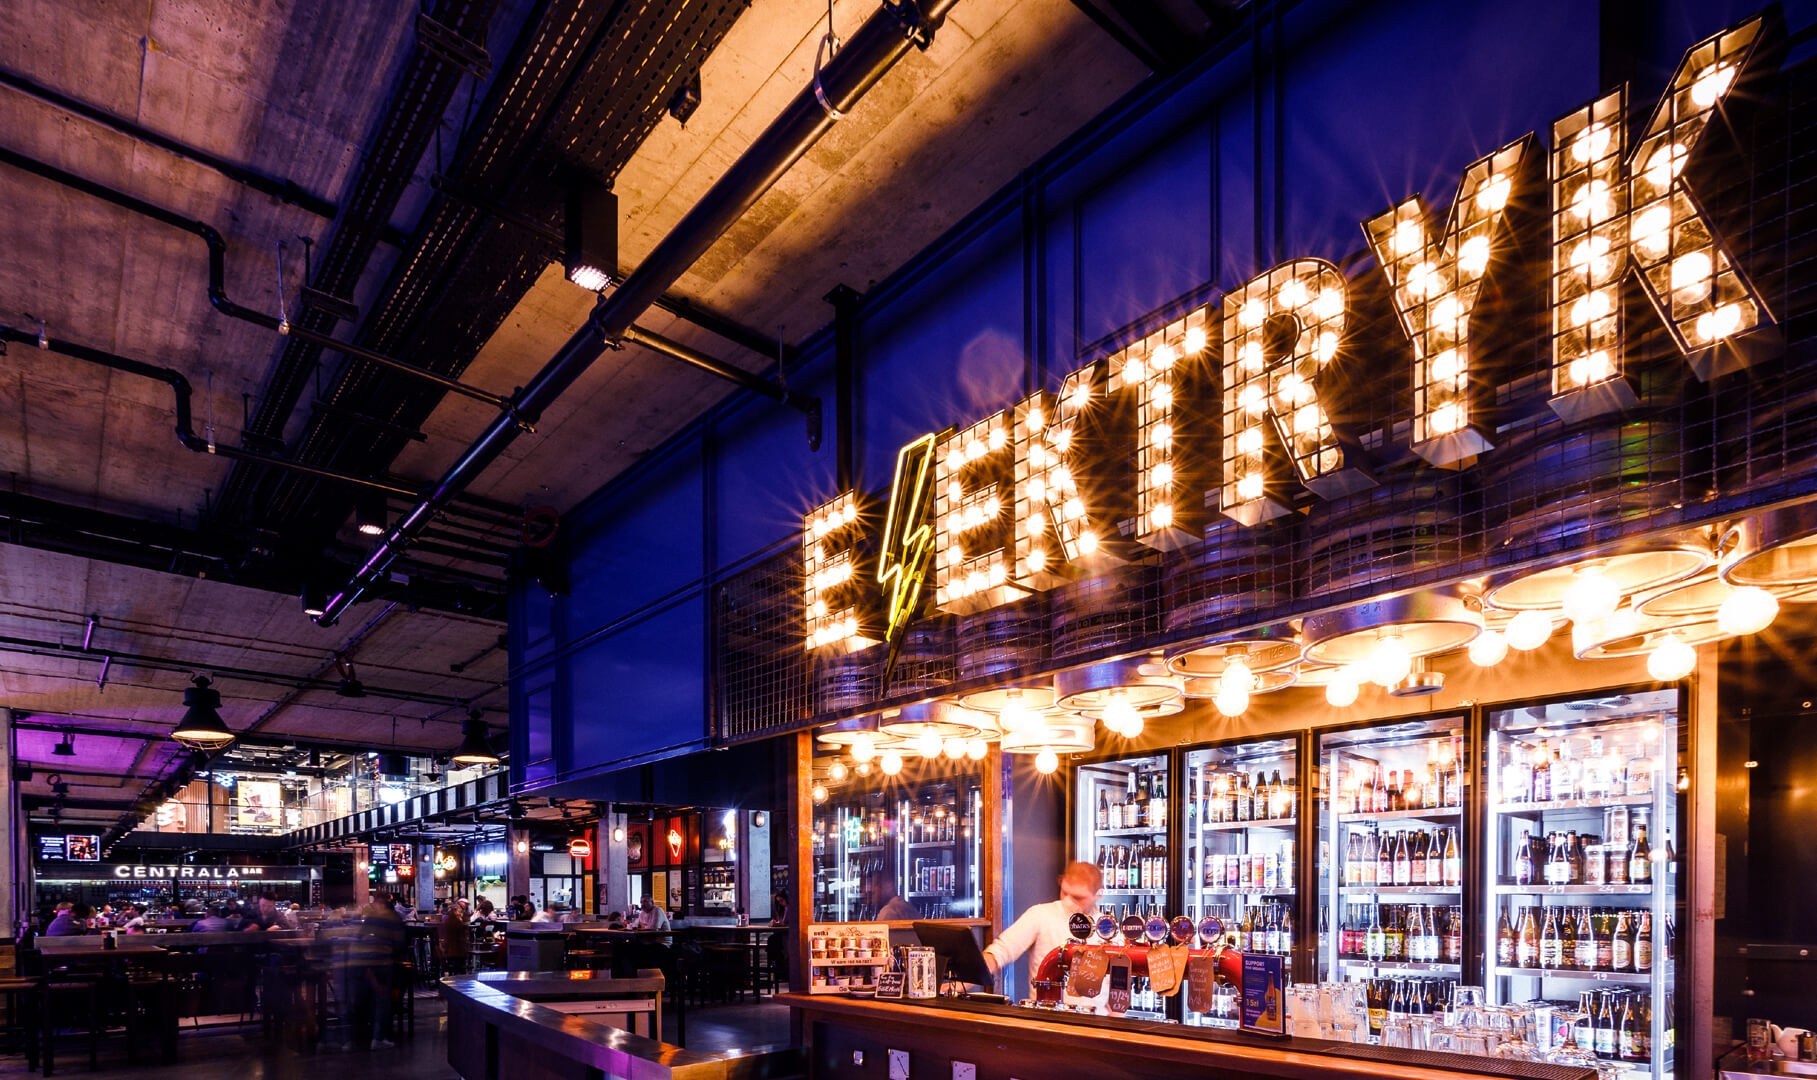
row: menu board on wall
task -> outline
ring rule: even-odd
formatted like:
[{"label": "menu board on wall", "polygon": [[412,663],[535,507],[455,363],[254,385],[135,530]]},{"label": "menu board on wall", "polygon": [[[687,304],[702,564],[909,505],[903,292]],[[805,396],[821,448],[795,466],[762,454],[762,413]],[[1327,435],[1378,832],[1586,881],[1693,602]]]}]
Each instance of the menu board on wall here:
[{"label": "menu board on wall", "polygon": [[39,861],[64,861],[66,857],[66,838],[60,834],[55,835],[42,835],[38,836],[37,854]]},{"label": "menu board on wall", "polygon": [[278,782],[241,780],[237,786],[239,803],[238,823],[243,826],[271,829],[282,828],[281,808],[282,788]]},{"label": "menu board on wall", "polygon": [[390,865],[390,852],[389,845],[381,844],[374,844],[369,847],[369,864],[376,867],[382,867]]}]

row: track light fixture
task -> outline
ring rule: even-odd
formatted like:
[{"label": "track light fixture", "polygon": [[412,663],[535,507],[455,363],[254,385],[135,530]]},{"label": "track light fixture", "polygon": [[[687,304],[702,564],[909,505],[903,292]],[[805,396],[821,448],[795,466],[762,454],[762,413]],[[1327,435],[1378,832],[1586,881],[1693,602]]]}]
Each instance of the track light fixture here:
[{"label": "track light fixture", "polygon": [[62,740],[52,750],[53,755],[57,756],[72,757],[76,756],[75,751],[73,735],[65,734]]},{"label": "track light fixture", "polygon": [[302,610],[305,616],[312,618],[322,615],[325,609],[326,594],[324,586],[312,577],[305,577],[300,589],[300,598]]},{"label": "track light fixture", "polygon": [[222,747],[233,741],[235,736],[226,726],[218,711],[221,701],[219,692],[213,689],[209,679],[197,675],[192,686],[184,691],[185,714],[172,732],[172,737],[181,742],[203,748]]},{"label": "track light fixture", "polygon": [[564,226],[564,267],[569,281],[593,292],[601,291],[608,285],[617,263],[618,241],[618,201],[614,192],[590,176],[575,176],[569,186]]},{"label": "track light fixture", "polygon": [[383,492],[370,491],[363,492],[356,497],[355,508],[355,523],[358,530],[363,535],[375,537],[383,535],[387,526],[388,510]]}]

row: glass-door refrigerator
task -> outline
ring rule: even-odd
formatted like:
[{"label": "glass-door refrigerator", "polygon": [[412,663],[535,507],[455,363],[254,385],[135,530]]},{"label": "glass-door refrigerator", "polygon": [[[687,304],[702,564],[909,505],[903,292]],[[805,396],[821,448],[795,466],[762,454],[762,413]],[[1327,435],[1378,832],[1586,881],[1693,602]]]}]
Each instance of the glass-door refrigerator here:
[{"label": "glass-door refrigerator", "polygon": [[[1226,940],[1239,950],[1293,956],[1299,914],[1296,904],[1297,826],[1300,810],[1297,739],[1290,737],[1226,743],[1186,751],[1182,758],[1186,818],[1182,823],[1184,912],[1196,925],[1207,915],[1216,916],[1226,927]],[[1188,1009],[1183,1012],[1183,1023],[1235,1025]]]},{"label": "glass-door refrigerator", "polygon": [[[1172,916],[1177,913],[1170,907],[1171,856],[1168,846],[1170,807],[1169,755],[1161,752],[1079,764],[1075,772],[1074,859],[1098,864],[1105,877],[1101,903],[1104,912],[1121,920],[1131,914]],[[1166,1017],[1166,1000],[1148,991],[1139,978],[1132,984],[1130,1015],[1157,1020]]]},{"label": "glass-door refrigerator", "polygon": [[1645,690],[1498,709],[1487,713],[1488,804],[1484,818],[1488,993],[1492,1003],[1553,1003],[1555,1030],[1636,1076],[1673,1077],[1679,964],[1673,945],[1681,914],[1675,839],[1680,833],[1679,753],[1683,712],[1680,690]]},{"label": "glass-door refrigerator", "polygon": [[1320,882],[1317,975],[1321,981],[1367,981],[1384,996],[1400,993],[1442,999],[1447,984],[1462,976],[1466,925],[1464,891],[1471,864],[1463,815],[1471,800],[1464,715],[1436,715],[1319,732],[1318,878]]}]

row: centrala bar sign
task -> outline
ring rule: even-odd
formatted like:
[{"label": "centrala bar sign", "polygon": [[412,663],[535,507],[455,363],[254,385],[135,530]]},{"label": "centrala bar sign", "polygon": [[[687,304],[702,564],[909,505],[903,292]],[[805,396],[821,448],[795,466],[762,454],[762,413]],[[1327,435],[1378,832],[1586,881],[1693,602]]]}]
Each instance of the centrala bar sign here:
[{"label": "centrala bar sign", "polygon": [[[1275,266],[1136,342],[1071,373],[1057,393],[1041,392],[964,428],[922,436],[901,449],[888,506],[874,509],[855,491],[810,510],[803,519],[805,648],[844,653],[896,638],[930,589],[936,609],[957,615],[981,611],[1060,585],[1084,567],[1126,561],[1142,549],[1172,550],[1200,540],[1210,491],[1223,515],[1249,526],[1290,512],[1307,497],[1330,500],[1377,483],[1338,436],[1321,398],[1322,374],[1351,348],[1352,284],[1336,264],[1304,257]],[[1636,123],[1625,87],[1598,98],[1553,123],[1549,151],[1531,133],[1470,164],[1442,221],[1415,195],[1361,223],[1410,351],[1414,412],[1409,447],[1431,465],[1457,468],[1495,446],[1477,415],[1494,384],[1472,353],[1474,321],[1485,284],[1518,260],[1509,209],[1543,184],[1550,232],[1547,294],[1551,408],[1570,423],[1635,406],[1622,289],[1631,278],[1697,378],[1742,365],[1774,319],[1701,202],[1688,170],[1733,95],[1773,67],[1765,16],[1755,16],[1692,47],[1646,118]],[[865,572],[869,539],[880,518],[873,572]]]},{"label": "centrala bar sign", "polygon": [[118,880],[237,880],[244,877],[264,877],[264,868],[256,866],[224,867],[214,867],[179,865],[162,866],[130,865],[120,865],[113,868],[113,877]]}]

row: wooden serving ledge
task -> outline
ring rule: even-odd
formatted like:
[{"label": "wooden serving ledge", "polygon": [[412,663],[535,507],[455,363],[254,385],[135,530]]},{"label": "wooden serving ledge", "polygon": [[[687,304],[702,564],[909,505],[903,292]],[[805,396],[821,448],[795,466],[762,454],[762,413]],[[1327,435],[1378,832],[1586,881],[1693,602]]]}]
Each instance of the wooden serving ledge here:
[{"label": "wooden serving ledge", "polygon": [[801,1021],[810,1076],[816,1080],[889,1076],[890,1051],[907,1052],[911,1077],[954,1077],[954,1064],[971,1064],[977,1080],[1134,1080],[1217,1077],[1222,1080],[1251,1077],[1296,1080],[1463,1080],[1488,1075],[1510,1080],[1594,1080],[1595,1070],[1316,1040],[1268,1037],[1227,1030],[944,999],[898,1000],[783,994],[776,999],[788,1003]]}]

